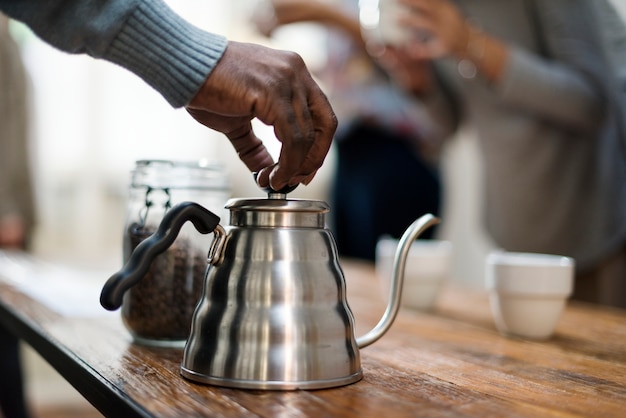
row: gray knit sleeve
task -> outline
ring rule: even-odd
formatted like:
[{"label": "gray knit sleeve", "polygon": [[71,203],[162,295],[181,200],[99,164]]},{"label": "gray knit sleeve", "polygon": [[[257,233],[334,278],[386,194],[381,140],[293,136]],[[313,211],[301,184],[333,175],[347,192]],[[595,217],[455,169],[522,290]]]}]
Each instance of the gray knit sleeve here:
[{"label": "gray knit sleeve", "polygon": [[592,132],[596,130],[603,120],[607,102],[603,85],[607,76],[606,67],[595,21],[591,17],[593,9],[591,3],[585,0],[552,0],[547,2],[535,1],[535,13],[528,17],[528,28],[533,35],[534,51],[514,45],[509,47],[508,60],[499,86],[503,99],[509,104],[523,108],[570,129]]},{"label": "gray knit sleeve", "polygon": [[188,103],[200,88],[224,52],[228,41],[224,37],[201,30],[182,19],[161,0],[48,0],[44,2],[33,0],[15,2],[0,0],[0,9],[12,17],[25,23],[43,40],[64,51],[71,53],[83,53],[115,63],[134,73],[159,92],[174,107],[181,107]]}]

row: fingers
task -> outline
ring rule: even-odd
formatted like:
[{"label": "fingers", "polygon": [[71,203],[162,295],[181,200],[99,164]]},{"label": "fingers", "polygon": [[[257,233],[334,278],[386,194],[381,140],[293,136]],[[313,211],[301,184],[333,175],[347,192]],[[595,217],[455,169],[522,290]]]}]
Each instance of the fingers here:
[{"label": "fingers", "polygon": [[278,163],[272,174],[272,187],[282,187],[284,183],[291,186],[300,183],[309,184],[314,177],[317,170],[321,167],[330,148],[337,124],[336,118],[325,95],[317,87],[311,78],[309,89],[309,94],[305,97],[299,97],[294,105],[294,109],[299,109],[300,113],[297,118],[299,125],[292,130],[302,130],[301,136],[283,138],[278,131],[277,136],[283,143]]},{"label": "fingers", "polygon": [[[321,166],[329,150],[337,124],[335,115],[326,97],[312,77],[300,56],[294,52],[280,51],[258,45],[241,43],[231,41],[222,57],[200,91],[187,107],[190,114],[200,122],[227,135],[244,163],[251,171],[261,171],[257,181],[264,187],[271,183],[271,187],[277,190],[289,185],[310,181]],[[250,122],[255,117],[264,123],[273,127],[277,138],[282,144],[279,161],[275,164],[260,140],[252,130]]]},{"label": "fingers", "polygon": [[256,171],[273,164],[273,160],[263,143],[253,132],[250,120],[250,116],[236,117],[230,117],[200,109],[187,107],[186,109],[189,114],[202,124],[225,134],[229,139],[239,157],[250,171]]},{"label": "fingers", "polygon": [[466,29],[465,18],[457,7],[452,3],[446,0],[399,0],[399,2],[408,8],[409,12],[401,18],[401,24],[410,28],[418,34],[415,47],[411,52],[414,57],[427,58],[437,58],[445,55],[456,54],[464,48],[466,39]]},{"label": "fingers", "polygon": [[422,13],[416,13],[414,12],[405,14],[399,17],[399,24],[412,29],[416,32],[435,32],[437,29],[436,24],[436,20],[426,14]]},{"label": "fingers", "polygon": [[257,174],[256,180],[258,185],[263,188],[266,187],[270,186],[270,175],[275,165],[273,164],[271,165],[266,167],[258,171]]},{"label": "fingers", "polygon": [[397,0],[399,4],[403,5],[413,13],[420,13],[424,15],[432,15],[436,7],[436,2],[431,1],[427,0]]},{"label": "fingers", "polygon": [[318,89],[317,94],[310,97],[309,102],[314,125],[314,140],[301,167],[301,171],[305,177],[302,181],[306,186],[314,178],[315,174],[322,165],[326,156],[329,152],[337,125],[337,120],[332,110],[329,113],[330,105],[326,96]]},{"label": "fingers", "polygon": [[251,172],[258,172],[263,169],[274,164],[274,161],[261,140],[253,132],[250,123],[247,130],[243,135],[237,135],[231,134],[227,136],[241,160]]},{"label": "fingers", "polygon": [[304,182],[309,183],[322,165],[331,145],[333,136],[337,126],[336,117],[325,95],[314,81],[299,55],[288,53],[287,57],[290,61],[289,74],[283,74],[283,78],[291,82],[282,84],[282,89],[275,88],[261,97],[271,97],[267,101],[267,106],[258,105],[258,117],[266,123],[273,124],[276,136],[281,141],[282,146],[278,162],[273,168],[269,177],[272,188],[278,189]]}]

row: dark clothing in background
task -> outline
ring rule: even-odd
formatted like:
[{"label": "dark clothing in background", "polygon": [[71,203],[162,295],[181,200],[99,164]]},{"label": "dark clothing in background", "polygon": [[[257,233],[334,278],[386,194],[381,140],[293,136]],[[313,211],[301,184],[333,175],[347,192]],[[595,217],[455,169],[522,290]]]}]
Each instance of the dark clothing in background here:
[{"label": "dark clothing in background", "polygon": [[[425,213],[431,213],[436,216],[440,214],[442,192],[438,172],[419,157],[409,141],[380,127],[356,122],[336,144],[338,154],[336,172],[333,180],[331,217],[333,233],[336,239],[339,253],[343,256],[374,260],[376,243],[381,236],[389,235],[398,239],[411,223]],[[419,237],[425,239],[432,238],[435,229],[431,228]]]},{"label": "dark clothing in background", "polygon": [[24,418],[29,416],[25,403],[24,384],[22,377],[21,364],[18,339],[2,326],[0,326],[0,368],[2,375],[0,382],[0,412],[4,418]]}]

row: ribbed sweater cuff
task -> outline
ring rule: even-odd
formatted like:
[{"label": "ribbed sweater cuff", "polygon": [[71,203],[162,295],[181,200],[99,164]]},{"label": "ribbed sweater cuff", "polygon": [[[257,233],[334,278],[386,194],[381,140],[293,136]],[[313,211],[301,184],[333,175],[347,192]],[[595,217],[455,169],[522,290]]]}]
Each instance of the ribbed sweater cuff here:
[{"label": "ribbed sweater cuff", "polygon": [[137,8],[129,18],[106,52],[105,59],[130,70],[163,95],[170,105],[176,108],[186,105],[195,95],[222,55],[228,42],[224,37],[201,30],[185,21],[175,13],[164,3],[154,2],[149,5],[142,1]]}]

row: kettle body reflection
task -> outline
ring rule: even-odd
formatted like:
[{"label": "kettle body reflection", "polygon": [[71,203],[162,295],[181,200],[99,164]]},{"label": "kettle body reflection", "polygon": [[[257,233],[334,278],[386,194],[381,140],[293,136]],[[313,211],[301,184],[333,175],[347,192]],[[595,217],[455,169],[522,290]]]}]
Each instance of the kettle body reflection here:
[{"label": "kettle body reflection", "polygon": [[196,382],[236,388],[290,390],[299,389],[318,389],[345,385],[361,380],[362,373],[359,350],[380,338],[391,325],[399,308],[404,266],[411,242],[424,230],[439,221],[431,215],[424,215],[409,228],[401,240],[396,259],[390,302],[385,313],[376,327],[362,337],[355,338],[354,319],[347,300],[345,278],[338,261],[337,249],[332,234],[325,226],[325,216],[330,207],[322,201],[287,199],[285,194],[271,193],[268,199],[236,199],[229,201],[230,226],[222,227],[217,216],[195,203],[187,202],[175,206],[164,218],[157,232],[138,246],[125,267],[109,279],[102,291],[101,303],[109,310],[119,307],[124,292],[138,282],[153,258],[172,242],[183,223],[190,220],[201,233],[214,232],[215,236],[208,255],[210,264],[206,274],[203,293],[195,311],[181,366],[181,375]]}]

